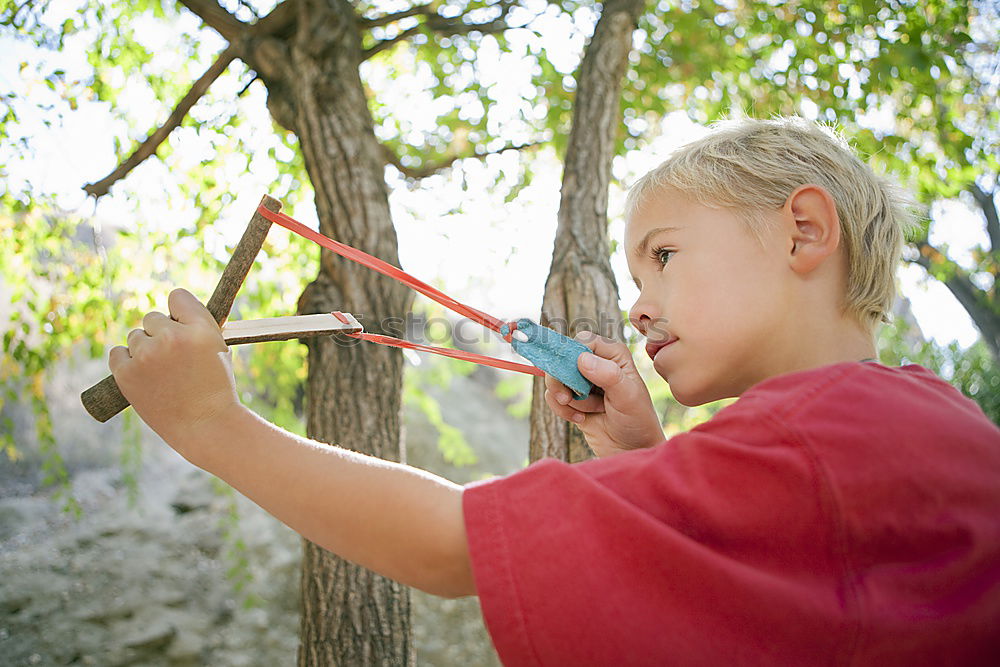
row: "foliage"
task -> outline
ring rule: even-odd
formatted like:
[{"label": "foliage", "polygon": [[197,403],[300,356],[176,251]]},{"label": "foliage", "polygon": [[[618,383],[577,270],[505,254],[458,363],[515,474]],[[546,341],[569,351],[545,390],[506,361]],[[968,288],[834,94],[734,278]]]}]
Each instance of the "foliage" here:
[{"label": "foliage", "polygon": [[404,390],[403,397],[404,403],[417,406],[432,425],[438,432],[438,448],[445,461],[455,466],[465,466],[474,464],[479,460],[459,429],[445,422],[441,414],[440,405],[417,380],[417,374],[407,373],[404,382]]},{"label": "foliage", "polygon": [[126,490],[129,505],[134,508],[138,500],[139,490],[138,481],[142,466],[142,433],[139,419],[134,411],[126,410],[122,416],[122,443],[118,463],[121,470],[123,484]]},{"label": "foliage", "polygon": [[923,340],[918,328],[903,318],[896,318],[892,324],[884,326],[879,336],[879,357],[881,362],[893,366],[916,364],[923,366],[948,381],[964,394],[977,402],[987,416],[995,423],[1000,425],[1000,367],[981,340],[966,349],[954,341],[943,346],[931,340]]},{"label": "foliage", "polygon": [[[445,461],[454,466],[466,466],[475,464],[479,459],[461,431],[444,420],[439,402],[427,391],[431,386],[446,387],[458,376],[467,376],[473,372],[475,364],[431,353],[406,351],[414,365],[407,367],[404,373],[403,403],[417,406],[428,421],[438,432],[437,446]],[[450,329],[443,326],[425,327],[426,344],[455,349]],[[444,320],[444,309],[437,304],[422,302],[414,305],[413,313],[418,319],[425,316],[427,321],[441,326]]]},{"label": "foliage", "polygon": [[[79,506],[69,493],[69,477],[57,443],[47,399],[48,372],[57,364],[69,360],[81,343],[90,355],[101,355],[109,336],[124,337],[120,324],[122,316],[137,319],[139,309],[146,304],[146,295],[120,294],[117,306],[108,297],[108,286],[123,278],[128,269],[126,256],[117,252],[95,252],[95,246],[102,243],[90,228],[77,218],[50,213],[44,214],[35,206],[23,204],[8,193],[3,196],[7,213],[0,218],[0,255],[6,259],[0,266],[0,288],[9,295],[10,306],[3,315],[3,356],[0,360],[0,390],[6,402],[13,404],[19,401],[25,390],[35,417],[35,433],[41,455],[44,485],[55,485],[66,510],[79,515]],[[0,445],[11,460],[20,457],[8,417]]]},{"label": "foliage", "polygon": [[495,387],[495,395],[502,400],[507,401],[506,412],[511,416],[518,419],[527,419],[530,415],[532,396],[532,383],[531,378],[525,375],[516,373],[508,373],[502,377]]},{"label": "foliage", "polygon": [[659,2],[658,11],[645,14],[640,27],[640,45],[624,96],[629,134],[635,138],[650,133],[657,118],[676,108],[686,108],[695,120],[706,122],[743,110],[759,117],[775,113],[803,115],[841,125],[860,150],[915,186],[925,198],[954,197],[981,175],[996,174],[999,112],[994,104],[997,84],[988,77],[997,62],[996,16],[989,3],[935,2],[845,3],[817,0],[784,5],[756,0],[732,2]]},{"label": "foliage", "polygon": [[[103,359],[111,345],[123,342],[128,329],[139,325],[143,312],[166,309],[166,294],[173,285],[185,285],[204,300],[228,259],[226,230],[211,227],[235,202],[229,186],[235,175],[260,166],[245,157],[253,153],[247,142],[255,132],[241,123],[243,112],[235,95],[210,100],[196,108],[174,138],[191,151],[194,126],[212,158],[198,161],[198,170],[183,166],[191,157],[162,146],[160,156],[179,177],[163,180],[167,207],[132,196],[130,228],[102,230],[101,207],[91,216],[59,206],[67,195],[54,195],[26,176],[37,152],[45,149],[46,134],[37,127],[58,129],[69,117],[98,105],[119,119],[110,138],[118,154],[149,132],[152,116],[128,112],[138,103],[161,108],[162,117],[200,71],[200,60],[219,43],[208,35],[195,35],[177,26],[179,48],[157,49],[162,33],[145,29],[150,19],[177,24],[182,20],[174,3],[144,2],[134,3],[80,2],[75,8],[65,3],[29,2],[0,5],[0,24],[53,56],[22,61],[18,70],[32,98],[6,92],[0,102],[0,171],[8,185],[0,203],[0,287],[10,292],[11,312],[0,318],[5,343],[0,386],[7,401],[15,399],[27,382],[32,391],[45,484],[57,484],[68,509],[75,509],[64,464],[55,439],[45,391],[52,369],[80,354]],[[290,405],[301,392],[303,354],[297,344],[260,346],[234,356],[237,372],[252,379],[244,398],[279,424],[296,429]],[[248,280],[237,301],[236,310],[246,316],[288,313],[308,277],[297,268],[311,264],[317,253],[303,241],[273,235],[261,257],[266,266]],[[302,162],[288,133],[277,133],[266,148],[276,183],[269,190],[292,206],[304,196]],[[136,424],[127,413],[123,420],[122,476],[131,495],[141,460]],[[58,50],[88,51],[89,76],[80,76],[80,63],[64,68]],[[11,459],[19,456],[9,421],[0,432],[0,447]],[[153,216],[171,221],[152,230],[146,222]],[[154,96],[142,99],[142,88]]]},{"label": "foliage", "polygon": [[232,583],[236,592],[242,595],[242,607],[246,609],[263,606],[263,599],[258,595],[250,591],[249,587],[253,580],[253,576],[250,549],[240,533],[239,520],[239,511],[236,492],[231,486],[212,476],[211,480],[213,491],[226,500],[226,510],[219,520],[219,528],[223,539],[225,560],[229,564],[226,574],[227,579]]}]

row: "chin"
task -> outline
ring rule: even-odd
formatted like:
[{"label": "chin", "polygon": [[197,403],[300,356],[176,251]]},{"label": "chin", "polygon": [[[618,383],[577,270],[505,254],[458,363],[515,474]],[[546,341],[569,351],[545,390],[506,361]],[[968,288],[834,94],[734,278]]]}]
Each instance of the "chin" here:
[{"label": "chin", "polygon": [[716,397],[699,395],[699,394],[686,393],[676,389],[671,384],[671,392],[675,400],[686,407],[694,407],[709,403],[717,399]]},{"label": "chin", "polygon": [[675,376],[672,381],[665,377],[670,388],[673,398],[679,403],[687,407],[695,407],[725,398],[736,396],[737,394],[719,387],[713,387],[679,378]]}]

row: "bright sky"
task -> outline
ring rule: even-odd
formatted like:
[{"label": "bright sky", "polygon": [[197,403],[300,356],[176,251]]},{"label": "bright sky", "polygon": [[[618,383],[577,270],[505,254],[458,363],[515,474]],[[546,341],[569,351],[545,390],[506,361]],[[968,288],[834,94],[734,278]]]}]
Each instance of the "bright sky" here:
[{"label": "bright sky", "polygon": [[[511,204],[488,192],[497,168],[511,174],[516,171],[516,156],[503,154],[481,162],[470,161],[452,173],[426,179],[421,188],[394,187],[391,201],[399,240],[402,268],[466,303],[496,316],[537,318],[551,258],[559,196],[560,166],[551,155],[531,183]],[[121,157],[113,153],[112,135],[122,131],[105,104],[88,102],[50,128],[22,113],[23,134],[30,136],[34,152],[32,158],[10,164],[9,186],[15,188],[19,180],[33,183],[35,190],[54,194],[62,207],[116,226],[131,226],[134,216],[133,203],[120,194],[105,196],[97,206],[86,198],[80,186],[106,175]],[[238,103],[247,120],[238,130],[256,150],[252,160],[233,159],[226,169],[235,203],[202,242],[224,256],[226,243],[235,243],[249,214],[278,171],[266,156],[267,148],[277,146],[265,106],[263,86],[256,82]],[[2,37],[0,41],[0,87],[28,100],[59,103],[59,96],[31,77],[35,62],[48,69],[65,68],[68,80],[88,77],[82,52],[86,41],[72,38],[63,53],[41,52],[21,42]],[[956,340],[965,347],[979,336],[965,312],[941,283],[925,279],[917,266],[900,270],[901,286],[924,333],[943,343]],[[172,178],[163,164],[152,159],[127,176],[126,190],[140,194],[139,216],[174,226],[193,216],[188,204],[177,201],[163,185]],[[663,159],[676,146],[704,131],[679,112],[664,119],[662,136],[647,148],[615,159],[615,176],[627,184]],[[986,242],[982,219],[959,203],[943,207],[935,227],[936,241],[947,243],[960,262],[974,244]],[[499,57],[482,59],[481,76],[494,83],[502,100],[504,86],[516,86],[524,75],[522,63]],[[181,129],[171,140],[184,168],[194,169],[210,149],[194,129]],[[629,308],[637,295],[620,251],[612,259],[624,308]],[[624,193],[616,187],[611,195],[611,237],[622,240],[621,207]],[[140,108],[152,102],[143,86],[132,86],[121,99]],[[238,83],[223,76],[212,89],[215,96],[236,94]],[[572,70],[580,44],[569,44],[564,70]],[[304,206],[292,213],[303,222],[315,223],[314,213]],[[194,31],[199,23],[187,12],[178,27]],[[183,61],[182,55],[164,48],[162,58]],[[144,129],[149,123],[135,114],[132,121]],[[23,60],[30,63],[23,78],[18,66]],[[204,118],[212,115],[198,107],[194,115]],[[290,294],[287,302],[292,309],[298,294]],[[311,279],[316,268],[305,269]]]}]

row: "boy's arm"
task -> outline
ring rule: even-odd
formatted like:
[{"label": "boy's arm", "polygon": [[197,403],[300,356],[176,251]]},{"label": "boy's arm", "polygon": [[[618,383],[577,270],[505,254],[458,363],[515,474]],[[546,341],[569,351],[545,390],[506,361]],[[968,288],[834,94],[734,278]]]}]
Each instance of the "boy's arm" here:
[{"label": "boy's arm", "polygon": [[404,584],[447,597],[475,594],[462,511],[462,487],[430,473],[302,438],[271,425],[238,403],[229,362],[229,353],[215,321],[204,307],[187,291],[175,290],[170,296],[171,319],[160,313],[150,313],[144,320],[144,329],[131,332],[128,346],[113,349],[109,364],[123,393],[144,420],[189,461],[224,480],[312,542]]},{"label": "boy's arm", "polygon": [[475,594],[462,512],[462,487],[418,469],[297,437],[269,423],[242,406],[236,407],[184,442],[185,449],[201,452],[191,462],[213,473],[311,541],[343,557],[400,582],[447,598]]}]

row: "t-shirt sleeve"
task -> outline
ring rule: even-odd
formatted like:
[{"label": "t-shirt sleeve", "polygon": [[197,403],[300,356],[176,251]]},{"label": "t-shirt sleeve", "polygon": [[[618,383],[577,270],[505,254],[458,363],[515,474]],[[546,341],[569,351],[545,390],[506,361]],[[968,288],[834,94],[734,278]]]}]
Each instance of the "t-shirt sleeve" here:
[{"label": "t-shirt sleeve", "polygon": [[761,663],[805,664],[824,660],[849,631],[841,626],[847,593],[842,589],[843,559],[836,537],[836,505],[815,462],[791,435],[772,425],[718,416],[709,423],[653,448],[571,465],[548,458],[509,476],[468,485],[463,493],[463,507],[475,580],[486,623],[502,661],[507,665],[736,664]]}]

